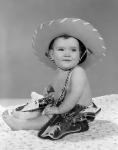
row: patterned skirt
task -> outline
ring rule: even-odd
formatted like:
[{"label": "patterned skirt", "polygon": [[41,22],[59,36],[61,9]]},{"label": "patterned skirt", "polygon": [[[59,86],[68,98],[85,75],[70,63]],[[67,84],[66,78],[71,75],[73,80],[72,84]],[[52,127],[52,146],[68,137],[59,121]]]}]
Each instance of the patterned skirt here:
[{"label": "patterned skirt", "polygon": [[57,140],[62,138],[68,134],[75,133],[83,132],[88,130],[89,128],[89,122],[93,121],[94,120],[96,115],[100,112],[101,108],[98,108],[93,102],[90,106],[86,107],[87,106],[82,106],[78,104],[71,110],[69,112],[62,114],[57,114],[53,115],[53,116],[41,129],[38,134],[39,137],[44,139]]}]

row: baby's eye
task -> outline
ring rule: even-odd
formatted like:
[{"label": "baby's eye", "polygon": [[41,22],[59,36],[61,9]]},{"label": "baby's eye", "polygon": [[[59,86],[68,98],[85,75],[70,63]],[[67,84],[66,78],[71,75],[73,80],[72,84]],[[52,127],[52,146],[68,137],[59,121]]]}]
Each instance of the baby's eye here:
[{"label": "baby's eye", "polygon": [[72,52],[76,52],[78,50],[74,48],[70,50],[74,51]]},{"label": "baby's eye", "polygon": [[59,48],[58,51],[64,51],[64,49],[63,48]]}]

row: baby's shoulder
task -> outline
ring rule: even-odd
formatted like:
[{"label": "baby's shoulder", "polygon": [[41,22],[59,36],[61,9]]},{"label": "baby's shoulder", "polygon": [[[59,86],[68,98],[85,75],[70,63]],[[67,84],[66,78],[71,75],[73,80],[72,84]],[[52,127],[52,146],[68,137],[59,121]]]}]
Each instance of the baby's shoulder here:
[{"label": "baby's shoulder", "polygon": [[72,77],[77,77],[75,76],[80,77],[86,77],[86,71],[81,67],[78,66],[76,67],[72,70]]},{"label": "baby's shoulder", "polygon": [[81,83],[86,83],[88,81],[86,73],[84,69],[80,67],[77,67],[73,69],[71,75],[70,81],[71,85],[72,83],[76,84]]}]

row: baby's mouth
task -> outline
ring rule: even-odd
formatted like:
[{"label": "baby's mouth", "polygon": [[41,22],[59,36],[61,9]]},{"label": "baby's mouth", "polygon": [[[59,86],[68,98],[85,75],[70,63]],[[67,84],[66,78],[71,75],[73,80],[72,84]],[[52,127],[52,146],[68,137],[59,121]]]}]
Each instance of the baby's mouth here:
[{"label": "baby's mouth", "polygon": [[65,61],[70,62],[72,60],[66,59],[62,60]]}]

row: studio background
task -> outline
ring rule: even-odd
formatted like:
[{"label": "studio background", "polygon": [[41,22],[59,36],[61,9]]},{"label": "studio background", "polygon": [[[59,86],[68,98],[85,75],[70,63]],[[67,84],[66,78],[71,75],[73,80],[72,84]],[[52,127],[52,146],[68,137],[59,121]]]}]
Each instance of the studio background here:
[{"label": "studio background", "polygon": [[107,49],[107,55],[102,62],[91,68],[87,73],[90,80],[93,96],[99,96],[109,94],[118,94],[118,49],[117,51],[118,43],[118,0],[0,0],[0,98],[8,98],[12,99],[19,98],[26,98],[30,97],[31,91],[36,91],[42,94],[42,89],[48,84],[51,79],[53,79],[54,73],[52,70],[47,68],[41,64],[36,56],[34,55],[31,40],[32,42],[32,35],[38,24],[46,20],[54,19],[58,18],[73,17],[81,18],[91,23],[94,27],[98,29],[105,41]]}]

